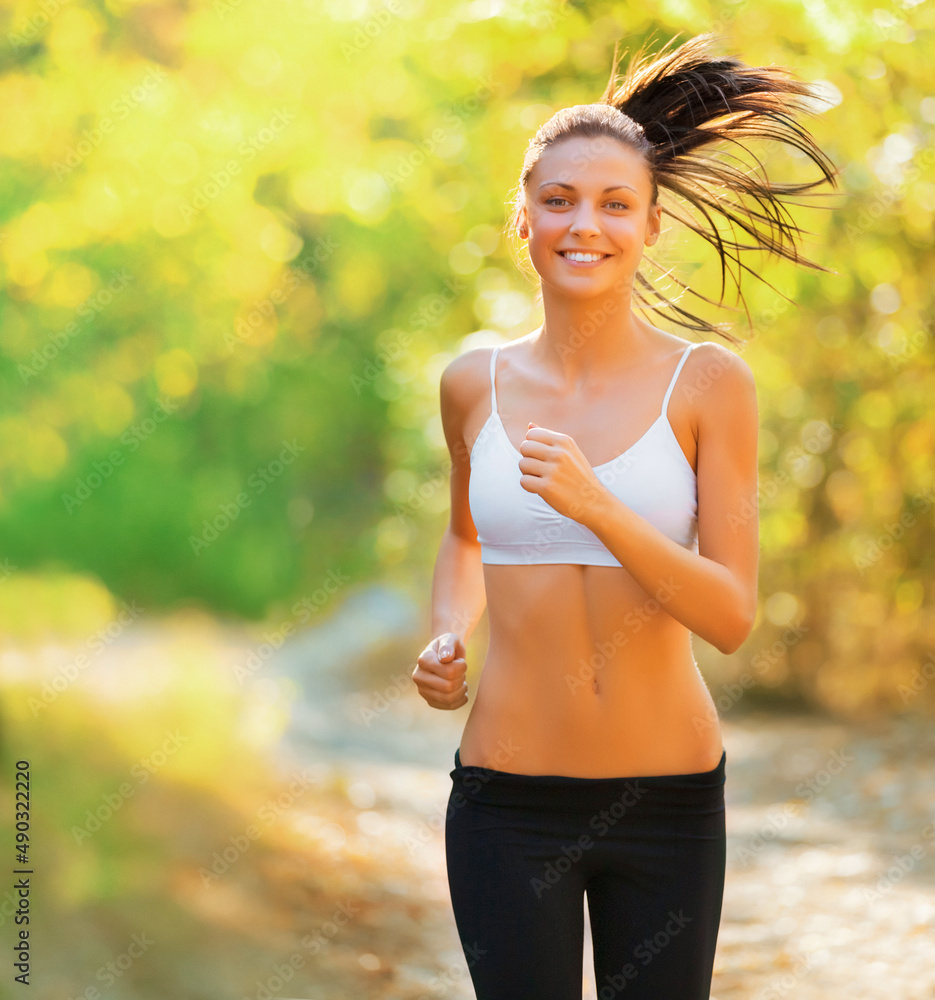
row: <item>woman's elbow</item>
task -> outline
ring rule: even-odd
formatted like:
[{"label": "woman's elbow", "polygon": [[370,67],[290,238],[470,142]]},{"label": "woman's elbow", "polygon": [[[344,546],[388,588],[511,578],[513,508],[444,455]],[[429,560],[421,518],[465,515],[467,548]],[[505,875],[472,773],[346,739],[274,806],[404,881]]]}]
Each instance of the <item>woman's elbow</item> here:
[{"label": "woman's elbow", "polygon": [[755,617],[755,613],[747,614],[739,617],[734,621],[730,623],[730,627],[722,630],[719,635],[718,639],[714,644],[719,651],[725,655],[734,653],[741,647],[751,633]]}]

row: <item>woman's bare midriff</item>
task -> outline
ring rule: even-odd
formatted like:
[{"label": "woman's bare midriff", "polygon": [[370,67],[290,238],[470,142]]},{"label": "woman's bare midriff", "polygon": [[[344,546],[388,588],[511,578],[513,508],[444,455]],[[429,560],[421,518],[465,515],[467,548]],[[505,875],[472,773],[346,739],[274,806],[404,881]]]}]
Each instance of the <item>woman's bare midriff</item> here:
[{"label": "woman's bare midriff", "polygon": [[552,774],[583,777],[615,777],[691,773],[712,770],[720,761],[723,745],[716,707],[692,655],[689,630],[666,612],[665,605],[678,583],[670,580],[656,595],[645,592],[624,568],[567,564],[483,565],[489,614],[489,647],[460,743],[460,763],[525,774]]}]

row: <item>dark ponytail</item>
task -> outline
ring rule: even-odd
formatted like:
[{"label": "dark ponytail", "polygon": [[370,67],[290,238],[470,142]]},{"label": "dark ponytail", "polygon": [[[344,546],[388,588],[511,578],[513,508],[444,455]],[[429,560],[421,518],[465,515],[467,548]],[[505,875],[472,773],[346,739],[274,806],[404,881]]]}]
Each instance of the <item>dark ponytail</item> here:
[{"label": "dark ponytail", "polygon": [[[543,125],[529,144],[516,196],[512,224],[517,224],[529,175],[542,150],[563,138],[610,136],[644,153],[650,169],[654,202],[661,189],[677,197],[663,202],[663,211],[715,247],[721,262],[721,293],[717,303],[696,292],[667,272],[676,285],[714,306],[724,304],[729,272],[742,303],[740,276],[744,270],[764,279],[741,259],[742,251],[759,248],[819,271],[829,270],[799,254],[796,240],[805,232],[794,222],[783,199],[802,194],[826,182],[835,185],[836,169],[797,118],[815,113],[817,96],[812,88],[781,67],[748,67],[735,58],[719,58],[712,55],[713,34],[702,34],[672,50],[673,40],[652,57],[641,51],[631,60],[624,78],[617,75],[618,49],[615,43],[611,77],[599,102],[562,109]],[[774,140],[796,148],[817,166],[821,175],[814,181],[792,185],[769,182],[762,165],[744,145],[743,139]],[[640,307],[671,310],[673,322],[696,331],[716,333],[735,343],[740,342],[723,328],[695,315],[666,298],[641,272],[637,272],[634,296]],[[697,154],[704,146],[729,143],[755,159],[755,169],[741,169],[724,158]],[[644,253],[644,260],[663,271],[659,265]]]}]

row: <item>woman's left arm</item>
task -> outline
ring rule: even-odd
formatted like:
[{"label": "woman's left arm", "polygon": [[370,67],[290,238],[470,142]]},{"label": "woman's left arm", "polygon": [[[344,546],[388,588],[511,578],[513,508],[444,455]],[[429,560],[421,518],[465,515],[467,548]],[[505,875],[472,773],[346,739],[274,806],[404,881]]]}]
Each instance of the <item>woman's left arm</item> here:
[{"label": "woman's left arm", "polygon": [[758,412],[755,382],[750,366],[734,352],[712,342],[692,351],[696,378],[685,372],[676,388],[693,393],[697,443],[698,553],[673,541],[598,483],[576,519],[591,530],[647,593],[670,592],[665,604],[666,612],[725,654],[734,652],[750,634],[756,614],[759,543],[757,472]]}]

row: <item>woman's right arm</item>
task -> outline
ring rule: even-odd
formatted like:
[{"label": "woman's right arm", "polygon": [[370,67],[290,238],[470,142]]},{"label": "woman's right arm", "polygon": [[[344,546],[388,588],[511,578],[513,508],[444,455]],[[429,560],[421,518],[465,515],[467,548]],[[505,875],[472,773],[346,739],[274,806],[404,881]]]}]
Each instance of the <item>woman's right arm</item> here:
[{"label": "woman's right arm", "polygon": [[432,640],[419,657],[412,675],[421,695],[434,708],[457,709],[467,702],[465,647],[487,604],[479,541],[469,506],[470,455],[463,435],[465,420],[477,395],[476,377],[477,361],[473,351],[452,360],[443,372],[440,381],[440,405],[443,428],[451,459],[450,488],[450,520],[441,540],[433,574],[431,624]]}]

